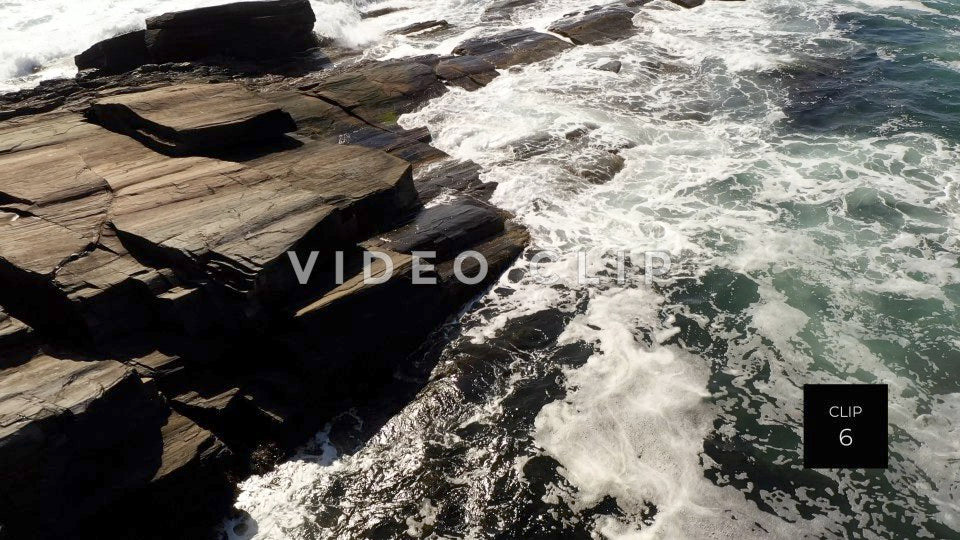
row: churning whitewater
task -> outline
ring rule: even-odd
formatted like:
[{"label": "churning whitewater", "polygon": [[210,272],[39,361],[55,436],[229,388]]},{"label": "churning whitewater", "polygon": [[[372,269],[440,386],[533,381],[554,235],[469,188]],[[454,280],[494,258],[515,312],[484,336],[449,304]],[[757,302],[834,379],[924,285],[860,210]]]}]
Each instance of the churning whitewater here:
[{"label": "churning whitewater", "polygon": [[[761,537],[960,538],[960,265],[960,4],[955,0],[844,0],[711,2],[690,11],[656,0],[635,16],[636,36],[609,45],[577,47],[544,62],[507,70],[478,92],[453,90],[399,121],[404,128],[428,126],[438,149],[482,165],[485,180],[499,183],[493,202],[515,213],[533,234],[533,246],[493,288],[440,333],[432,347],[397,367],[397,385],[409,398],[346,409],[296,458],[242,483],[237,516],[223,526],[229,538],[744,538]],[[523,26],[538,29],[597,0],[538,0],[499,18],[484,17],[487,0],[390,0],[374,4],[314,3],[319,32],[374,59],[448,52],[465,39]],[[94,8],[87,3],[49,0],[41,11],[33,2],[3,2],[4,30],[18,35],[1,60],[5,90],[69,72],[67,56],[154,13],[220,2],[189,0],[141,0]],[[888,383],[891,464],[888,470],[809,470],[802,467],[802,386],[808,383]],[[610,278],[621,250],[639,267],[647,251],[669,252],[672,264],[668,274],[623,286]],[[388,30],[430,19],[446,19],[454,32],[397,37]],[[589,252],[591,283],[580,280],[578,252]],[[360,12],[389,7],[404,8],[378,18],[361,18]],[[623,63],[619,73],[595,68],[613,60]],[[540,250],[559,255],[534,260]]]}]

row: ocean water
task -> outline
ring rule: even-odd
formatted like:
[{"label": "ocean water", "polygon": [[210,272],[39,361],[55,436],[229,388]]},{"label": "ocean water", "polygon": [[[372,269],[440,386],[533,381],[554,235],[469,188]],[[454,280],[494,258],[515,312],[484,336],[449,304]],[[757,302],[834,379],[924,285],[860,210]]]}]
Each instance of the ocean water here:
[{"label": "ocean water", "polygon": [[[637,14],[638,35],[617,43],[573,49],[551,60],[507,71],[477,93],[454,90],[400,120],[405,127],[429,126],[437,147],[483,166],[485,180],[500,182],[493,199],[531,229],[533,247],[491,290],[448,326],[423,356],[398,363],[397,382],[410,396],[385,408],[375,400],[343,412],[296,458],[242,483],[237,508],[243,515],[224,524],[230,538],[960,538],[960,17],[958,0],[760,0],[713,2],[691,11],[657,0]],[[484,0],[390,0],[378,4],[325,4],[317,29],[376,58],[448,52],[463,39],[516,27],[546,28],[550,22],[596,0],[539,0],[501,21],[483,19]],[[55,72],[63,57],[151,13],[201,2],[156,0],[89,7],[59,1],[0,4],[5,20],[0,58],[10,87],[28,85]],[[802,467],[802,385],[840,382],[889,384],[890,466],[887,470],[807,470]],[[671,270],[655,279],[616,283],[611,253],[628,252],[631,272],[651,250],[670,254]],[[454,33],[407,38],[388,35],[390,28],[441,17],[455,26]],[[585,285],[577,277],[580,252],[602,280]],[[408,8],[378,19],[360,20],[359,10],[391,6]],[[611,58],[624,63],[619,75],[593,68]],[[557,254],[549,261],[533,261],[539,249]]]}]

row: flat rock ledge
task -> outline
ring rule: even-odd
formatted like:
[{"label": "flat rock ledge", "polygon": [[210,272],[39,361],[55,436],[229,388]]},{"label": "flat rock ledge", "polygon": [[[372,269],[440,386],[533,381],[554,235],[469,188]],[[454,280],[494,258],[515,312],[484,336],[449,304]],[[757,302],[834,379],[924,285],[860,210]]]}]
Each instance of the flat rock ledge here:
[{"label": "flat rock ledge", "polygon": [[[0,473],[0,538],[205,538],[229,509],[236,480],[272,465],[313,434],[334,411],[386,385],[394,369],[450,317],[491,286],[527,245],[529,235],[510,215],[487,202],[494,188],[475,163],[454,160],[431,145],[427,128],[401,129],[396,118],[457,86],[472,91],[489,84],[505,68],[546,60],[579,44],[601,44],[633,34],[632,16],[643,2],[625,3],[571,14],[551,27],[551,34],[522,29],[467,40],[447,54],[374,62],[351,59],[321,68],[302,53],[314,51],[313,14],[307,0],[237,3],[150,18],[146,30],[106,40],[77,57],[80,75],[0,97],[0,460],[7,465]],[[466,284],[455,278],[455,256],[468,249],[484,255],[490,272],[480,283]],[[433,251],[435,286],[413,285],[413,252]],[[389,280],[364,281],[364,251],[380,251],[368,270]],[[412,34],[446,28],[440,20],[400,30]],[[296,274],[291,258],[315,270],[305,283]],[[480,266],[469,258],[461,270],[471,276]],[[276,44],[266,51],[249,49],[251,42]],[[521,8],[524,2],[507,2],[503,10]],[[344,263],[338,280],[334,262]]]}]

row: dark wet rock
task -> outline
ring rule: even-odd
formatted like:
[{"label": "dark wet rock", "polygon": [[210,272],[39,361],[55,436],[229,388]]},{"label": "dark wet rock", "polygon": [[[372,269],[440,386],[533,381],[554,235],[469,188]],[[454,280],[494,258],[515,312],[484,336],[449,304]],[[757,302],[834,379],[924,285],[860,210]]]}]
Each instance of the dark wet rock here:
[{"label": "dark wet rock", "polygon": [[515,10],[519,8],[534,4],[538,0],[496,0],[487,7],[484,11],[484,18],[490,20],[509,19]]},{"label": "dark wet rock", "polygon": [[537,133],[514,141],[510,146],[514,156],[518,160],[524,161],[537,156],[545,154],[551,151],[556,150],[560,141],[551,134],[547,133]]},{"label": "dark wet rock", "polygon": [[480,88],[486,85],[499,75],[495,65],[486,59],[475,56],[453,56],[441,58],[437,64],[435,70],[436,74],[447,83],[472,91]]},{"label": "dark wet rock", "polygon": [[585,157],[574,164],[567,165],[566,167],[569,171],[591,183],[598,184],[604,183],[614,178],[625,167],[625,159],[616,152],[606,151],[593,156]]},{"label": "dark wet rock", "polygon": [[6,120],[28,114],[37,114],[50,111],[64,104],[68,96],[80,89],[76,81],[65,79],[54,79],[41,82],[36,88],[4,94],[0,94],[0,121]]},{"label": "dark wet rock", "polygon": [[363,12],[360,13],[361,19],[377,18],[380,17],[397,12],[409,9],[405,7],[388,7],[386,8],[380,8]]},{"label": "dark wet rock", "polygon": [[[399,116],[386,105],[380,115],[392,123],[386,124],[374,124],[335,103],[313,96],[288,91],[268,95],[269,99],[278,104],[293,116],[299,127],[298,133],[335,144],[351,144],[382,150],[414,164],[421,164],[446,158],[445,153],[427,144],[430,140],[429,132],[425,130],[404,130],[392,122]],[[385,92],[380,94],[385,99],[391,99]]]},{"label": "dark wet rock", "polygon": [[113,37],[95,44],[85,51],[75,57],[75,64],[79,70],[98,69],[105,73],[118,73],[132,70],[138,67],[153,62],[147,49],[144,29]]},{"label": "dark wet rock", "polygon": [[496,186],[494,182],[484,182],[480,179],[481,169],[476,163],[469,161],[450,160],[427,171],[415,178],[415,184],[422,201],[427,202],[446,193],[454,193],[468,195],[480,200],[488,200]]},{"label": "dark wet rock", "polygon": [[[412,283],[412,259],[410,255],[391,251],[379,246],[382,241],[375,238],[365,245],[390,256],[393,268],[392,278],[381,284],[365,283],[361,272],[348,274],[344,283],[297,311],[294,327],[315,337],[310,340],[296,339],[295,334],[285,340],[288,348],[297,351],[296,358],[327,357],[348,348],[355,359],[352,363],[332,362],[323,366],[322,380],[362,381],[367,384],[385,380],[384,367],[394,363],[398,351],[413,348],[426,337],[424,327],[442,324],[454,309],[485,289],[519,254],[528,240],[527,232],[506,221],[504,231],[473,245],[472,250],[482,254],[488,269],[485,280],[472,285],[465,285],[455,276],[455,260],[427,260],[423,263],[435,265],[433,271],[426,271],[422,275],[436,277],[436,285],[419,285]],[[373,340],[361,338],[363,328],[382,328],[389,325],[393,336],[387,348]],[[466,258],[460,268],[463,274],[472,278],[480,273],[479,263],[474,258]],[[371,268],[371,274],[376,277],[383,275],[385,265],[377,258]],[[350,392],[351,385],[328,389],[334,393]],[[377,308],[384,305],[393,306],[389,313]]]},{"label": "dark wet rock", "polygon": [[548,30],[568,38],[576,44],[599,45],[609,43],[623,39],[636,32],[636,28],[633,23],[634,12],[627,8],[614,6],[590,10],[581,14],[569,15],[551,25]]},{"label": "dark wet rock", "polygon": [[[0,494],[0,520],[8,533],[34,538],[58,532],[71,535],[82,521],[95,518],[108,500],[119,509],[127,497],[152,484],[177,491],[185,513],[167,516],[171,523],[190,518],[195,510],[189,501],[205,502],[205,494],[183,490],[183,480],[195,475],[196,480],[208,471],[221,471],[226,448],[211,434],[185,418],[170,412],[159,396],[140,380],[133,370],[115,361],[81,362],[41,355],[22,365],[0,371],[0,459],[17,467],[5,467],[0,476],[5,489]],[[118,517],[99,525],[106,536]],[[147,509],[140,508],[136,517],[147,519]]]},{"label": "dark wet rock", "polygon": [[467,200],[454,203],[446,203],[430,207],[419,213],[414,221],[404,227],[381,236],[379,246],[400,253],[411,253],[415,251],[435,251],[438,257],[447,258],[483,240],[503,231],[505,219],[501,213],[492,207]]},{"label": "dark wet rock", "polygon": [[74,58],[79,70],[95,69],[108,74],[129,71],[146,64],[158,64],[218,58],[263,61],[301,55],[321,45],[312,30],[316,19],[308,0],[272,0],[234,3],[163,14],[146,20],[146,30],[131,32],[99,42]]},{"label": "dark wet rock", "polygon": [[536,32],[530,28],[513,30],[492,36],[470,39],[462,43],[454,49],[453,54],[476,56],[488,62],[497,68],[504,68],[516,65],[537,62],[554,56],[574,46],[552,35]]},{"label": "dark wet rock", "polygon": [[692,8],[700,6],[704,4],[706,0],[669,0],[672,2],[685,8]]},{"label": "dark wet rock", "polygon": [[90,110],[90,117],[98,123],[114,131],[132,136],[155,150],[175,155],[201,154],[226,147],[278,138],[298,128],[292,118],[276,105],[260,98],[251,92],[235,84],[182,85],[100,99],[94,102]]},{"label": "dark wet rock", "polygon": [[217,55],[246,59],[266,59],[289,56],[307,51],[317,46],[313,28],[316,18],[308,0],[273,0],[257,2],[243,2],[164,14],[147,20],[146,45],[151,57],[156,62],[195,60]]},{"label": "dark wet rock", "polygon": [[306,93],[333,103],[371,124],[395,124],[398,115],[412,110],[429,100],[446,92],[446,88],[439,80],[434,71],[438,58],[434,56],[386,61],[363,67],[326,78],[317,87],[310,89]]},{"label": "dark wet rock", "polygon": [[622,68],[622,62],[615,60],[609,61],[597,66],[596,69],[615,73],[619,73]]},{"label": "dark wet rock", "polygon": [[452,26],[445,20],[431,20],[422,22],[414,23],[394,31],[393,33],[402,35],[427,34],[450,28]]}]

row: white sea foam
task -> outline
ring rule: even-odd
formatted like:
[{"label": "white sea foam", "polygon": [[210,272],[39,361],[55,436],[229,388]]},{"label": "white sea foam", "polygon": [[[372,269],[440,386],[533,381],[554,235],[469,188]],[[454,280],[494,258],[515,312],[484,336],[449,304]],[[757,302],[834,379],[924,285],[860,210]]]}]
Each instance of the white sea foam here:
[{"label": "white sea foam", "polygon": [[[669,346],[649,349],[639,344],[634,336],[638,328],[658,326],[657,311],[660,298],[641,289],[608,291],[592,300],[586,313],[570,325],[562,339],[573,341],[584,340],[597,343],[598,352],[586,365],[567,374],[571,391],[565,399],[546,406],[537,418],[535,436],[546,451],[560,460],[566,477],[579,489],[575,505],[581,509],[589,508],[606,496],[613,496],[627,517],[626,521],[608,518],[598,523],[598,532],[608,538],[726,538],[758,536],[763,529],[779,538],[799,537],[801,531],[787,523],[760,513],[736,491],[719,488],[704,477],[701,462],[702,441],[710,431],[716,414],[705,389],[708,370],[699,360]],[[658,508],[653,524],[638,531],[636,520],[651,502]]]},{"label": "white sea foam", "polygon": [[294,458],[280,465],[268,474],[250,477],[241,484],[236,506],[253,516],[255,520],[243,518],[232,519],[225,523],[224,530],[229,540],[272,539],[280,540],[289,537],[289,532],[296,530],[315,518],[311,508],[303,504],[316,488],[317,479],[343,466],[341,457],[329,438],[331,426],[327,425],[314,439],[312,443],[299,452]]}]

